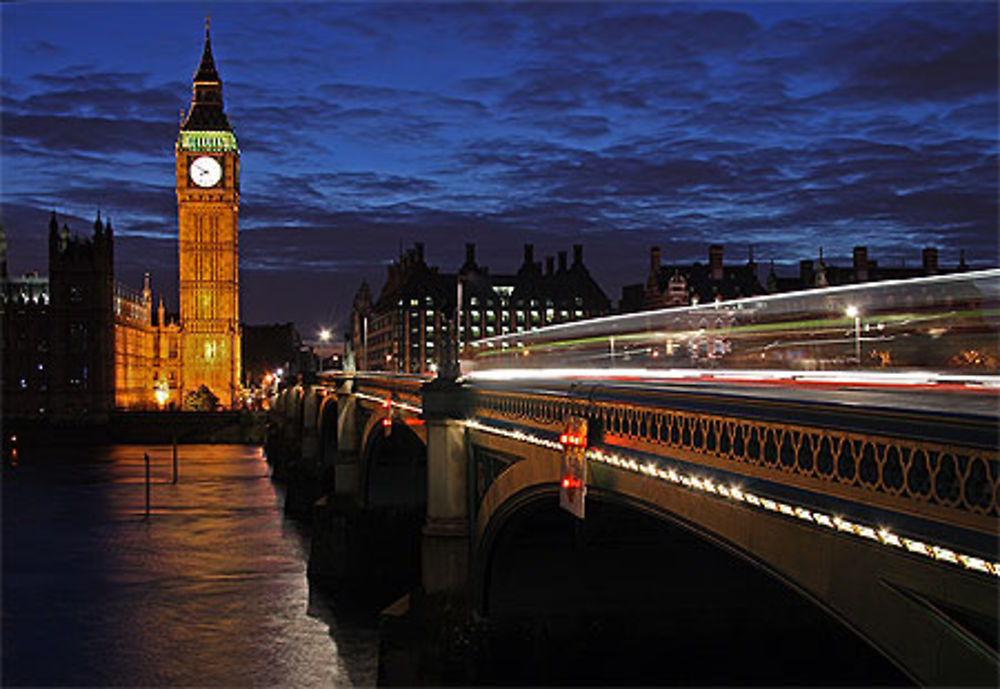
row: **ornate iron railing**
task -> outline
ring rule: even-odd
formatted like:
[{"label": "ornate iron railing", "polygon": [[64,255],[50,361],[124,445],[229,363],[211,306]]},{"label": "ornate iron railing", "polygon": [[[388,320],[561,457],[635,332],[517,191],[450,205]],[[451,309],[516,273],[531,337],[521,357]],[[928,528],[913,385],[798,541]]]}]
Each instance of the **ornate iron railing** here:
[{"label": "ornate iron railing", "polygon": [[628,448],[761,479],[989,533],[997,532],[1000,485],[1000,459],[996,450],[951,443],[936,442],[777,421],[742,418],[733,415],[662,408],[653,404],[565,398],[553,395],[476,390],[472,414],[477,418],[490,418],[551,431],[561,430],[564,418],[573,415],[588,417],[591,426],[600,429],[600,444]]}]

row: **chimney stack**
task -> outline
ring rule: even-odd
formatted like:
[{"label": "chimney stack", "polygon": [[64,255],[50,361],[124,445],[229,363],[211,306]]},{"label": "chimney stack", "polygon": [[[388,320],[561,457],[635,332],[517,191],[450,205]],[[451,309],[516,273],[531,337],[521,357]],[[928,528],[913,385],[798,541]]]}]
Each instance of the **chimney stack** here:
[{"label": "chimney stack", "polygon": [[923,270],[926,275],[934,275],[938,273],[938,250],[933,247],[928,247],[923,249],[922,253],[923,265]]},{"label": "chimney stack", "polygon": [[558,254],[559,272],[565,272],[567,268],[567,251],[559,251]]},{"label": "chimney stack", "polygon": [[574,254],[573,266],[582,265],[583,244],[573,244],[573,256]]},{"label": "chimney stack", "polygon": [[554,272],[554,257],[548,255],[545,260],[546,270],[546,276],[551,276]]},{"label": "chimney stack", "polygon": [[533,256],[533,244],[527,243],[524,246],[524,266],[527,267],[534,263]]},{"label": "chimney stack", "polygon": [[800,280],[804,286],[812,286],[814,273],[814,262],[809,259],[805,259],[799,261],[800,269]]},{"label": "chimney stack", "polygon": [[709,262],[711,278],[714,281],[721,281],[723,278],[723,246],[718,244],[714,244],[709,247]]},{"label": "chimney stack", "polygon": [[853,250],[853,264],[856,282],[865,282],[869,280],[868,267],[867,247],[863,246],[855,246]]},{"label": "chimney stack", "polygon": [[659,272],[661,260],[661,252],[659,246],[653,246],[650,251],[650,274],[655,277]]},{"label": "chimney stack", "polygon": [[416,261],[422,263],[424,259],[424,244],[421,242],[416,242],[414,245]]}]

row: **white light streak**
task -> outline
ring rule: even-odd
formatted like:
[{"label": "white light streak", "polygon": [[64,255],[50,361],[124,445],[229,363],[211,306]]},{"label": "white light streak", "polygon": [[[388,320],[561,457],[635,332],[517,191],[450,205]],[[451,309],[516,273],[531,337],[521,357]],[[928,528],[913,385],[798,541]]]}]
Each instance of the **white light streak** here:
[{"label": "white light streak", "polygon": [[707,372],[689,368],[669,369],[626,368],[588,368],[505,368],[474,371],[465,375],[464,380],[477,381],[511,382],[541,380],[632,380],[705,383],[765,383],[855,385],[878,387],[902,387],[946,385],[962,385],[971,387],[1000,389],[1000,375],[959,375],[929,371],[807,371],[716,369]]}]

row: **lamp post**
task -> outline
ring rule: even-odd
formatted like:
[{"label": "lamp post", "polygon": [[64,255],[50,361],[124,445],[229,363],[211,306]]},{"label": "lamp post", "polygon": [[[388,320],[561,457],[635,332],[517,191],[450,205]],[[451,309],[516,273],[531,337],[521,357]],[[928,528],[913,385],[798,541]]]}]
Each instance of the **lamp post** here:
[{"label": "lamp post", "polygon": [[846,308],[845,314],[850,318],[854,318],[855,348],[855,357],[858,367],[861,368],[861,350],[860,327],[860,312],[857,306],[851,305]]},{"label": "lamp post", "polygon": [[[367,356],[368,354],[368,318],[367,314],[363,316],[362,329],[362,367],[358,370],[367,370],[368,366]],[[354,368],[358,369],[357,364]]]}]

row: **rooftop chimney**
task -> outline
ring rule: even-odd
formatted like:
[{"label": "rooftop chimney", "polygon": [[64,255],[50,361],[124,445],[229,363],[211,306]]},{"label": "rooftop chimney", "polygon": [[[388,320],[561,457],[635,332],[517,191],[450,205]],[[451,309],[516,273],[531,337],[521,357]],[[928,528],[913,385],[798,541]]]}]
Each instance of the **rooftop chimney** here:
[{"label": "rooftop chimney", "polygon": [[551,276],[554,271],[554,257],[548,255],[545,259],[545,264],[546,268],[545,273],[547,276]]},{"label": "rooftop chimney", "polygon": [[650,274],[654,276],[657,275],[660,268],[661,258],[661,252],[659,246],[653,246],[650,251]]},{"label": "rooftop chimney", "polygon": [[714,244],[709,247],[709,262],[711,277],[712,281],[721,281],[723,278],[723,246],[718,244]]},{"label": "rooftop chimney", "polygon": [[582,265],[583,244],[573,244],[573,256],[574,254],[573,264],[574,266],[578,265]]},{"label": "rooftop chimney", "polygon": [[415,242],[414,247],[415,258],[417,262],[423,262],[424,258],[424,244],[421,242]]},{"label": "rooftop chimney", "polygon": [[475,243],[466,243],[465,247],[466,249],[466,264],[471,265],[475,264]]},{"label": "rooftop chimney", "polygon": [[529,266],[534,263],[533,256],[533,244],[527,242],[524,246],[524,265]]},{"label": "rooftop chimney", "polygon": [[814,262],[809,259],[805,259],[799,261],[800,269],[800,280],[804,286],[811,286],[813,281],[814,271]]},{"label": "rooftop chimney", "polygon": [[865,282],[869,280],[868,267],[867,247],[863,246],[855,246],[853,250],[853,264],[856,282]]},{"label": "rooftop chimney", "polygon": [[559,251],[558,254],[559,272],[565,272],[567,267],[567,251]]},{"label": "rooftop chimney", "polygon": [[922,253],[923,265],[923,270],[926,275],[934,275],[938,273],[938,250],[933,247],[928,247],[923,249]]}]

